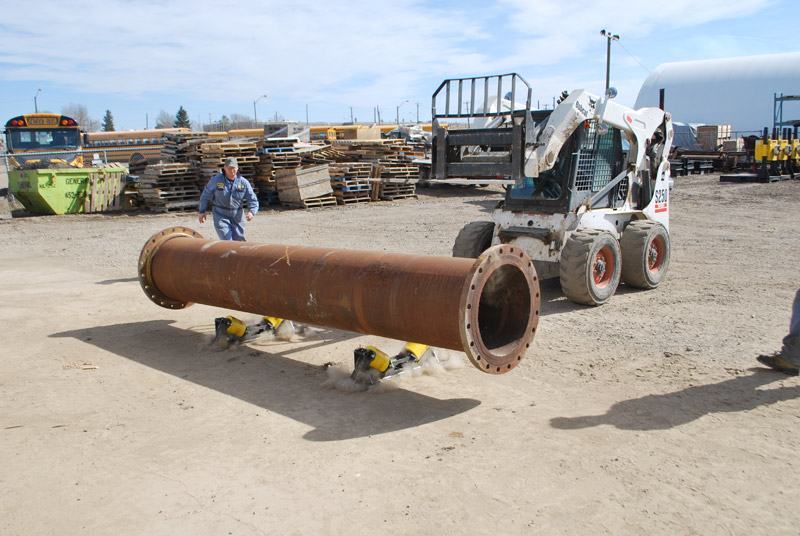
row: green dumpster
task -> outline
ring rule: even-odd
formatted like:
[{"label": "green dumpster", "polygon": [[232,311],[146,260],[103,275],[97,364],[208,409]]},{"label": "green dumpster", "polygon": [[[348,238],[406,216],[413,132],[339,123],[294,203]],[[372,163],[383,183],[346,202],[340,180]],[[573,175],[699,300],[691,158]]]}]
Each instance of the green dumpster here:
[{"label": "green dumpster", "polygon": [[123,209],[123,193],[125,186],[125,169],[118,167],[93,167],[87,168],[43,169],[13,170],[8,172],[9,188],[14,197],[32,214],[57,214],[103,212]]}]

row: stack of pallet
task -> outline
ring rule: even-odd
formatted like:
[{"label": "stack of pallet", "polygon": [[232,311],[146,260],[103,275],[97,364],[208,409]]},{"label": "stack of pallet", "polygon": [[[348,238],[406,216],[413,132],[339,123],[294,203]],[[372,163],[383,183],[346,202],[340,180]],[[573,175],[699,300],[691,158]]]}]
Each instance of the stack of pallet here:
[{"label": "stack of pallet", "polygon": [[370,182],[373,165],[367,162],[339,162],[341,163],[330,164],[329,168],[334,197],[339,205],[371,201],[371,195],[372,186]]},{"label": "stack of pallet", "polygon": [[403,139],[383,139],[381,140],[331,140],[332,147],[343,153],[349,161],[374,161],[398,163],[403,162],[408,162],[416,158],[424,157],[424,151],[415,146],[408,145]]},{"label": "stack of pallet", "polygon": [[416,185],[419,180],[419,167],[402,163],[382,163],[377,166],[378,176],[375,197],[382,200],[393,200],[413,197],[416,198]]},{"label": "stack of pallet", "polygon": [[257,146],[254,141],[236,141],[210,142],[206,141],[200,145],[199,178],[200,183],[203,187],[210,179],[221,172],[226,158],[235,157],[238,163],[240,173],[247,178],[255,177],[255,171],[259,158],[256,154]]},{"label": "stack of pallet", "polygon": [[164,162],[187,162],[200,159],[200,145],[210,140],[209,134],[204,132],[179,132],[175,133],[164,134],[162,138],[163,144],[161,152],[161,157]]},{"label": "stack of pallet", "polygon": [[418,169],[411,161],[424,153],[402,140],[334,140],[332,144],[301,143],[297,138],[271,138],[257,137],[228,141],[216,140],[206,133],[191,132],[165,135],[162,160],[174,161],[175,167],[151,165],[137,171],[141,179],[138,183],[143,203],[154,210],[164,211],[195,208],[199,202],[199,195],[205,185],[220,172],[227,157],[237,157],[240,172],[251,182],[262,206],[279,203],[294,207],[310,207],[416,197],[416,184],[419,179]]},{"label": "stack of pallet", "polygon": [[259,140],[256,154],[259,159],[255,166],[255,170],[252,176],[253,187],[258,189],[260,204],[275,204],[279,202],[277,184],[275,180],[276,170],[293,169],[300,166],[300,159],[296,157],[295,150],[296,138],[267,138]]},{"label": "stack of pallet", "polygon": [[197,174],[193,166],[188,163],[161,163],[153,165],[149,165],[139,177],[138,183],[138,192],[145,206],[156,212],[165,212],[197,210],[199,203],[200,191],[197,184]]},{"label": "stack of pallet", "polygon": [[281,203],[285,206],[296,208],[306,208],[336,205],[337,201],[333,194],[328,164],[324,165],[301,167],[290,169],[283,169],[276,172],[275,180],[277,185],[278,196]]},{"label": "stack of pallet", "polygon": [[403,140],[395,139],[383,140],[335,140],[331,142],[333,147],[340,151],[344,156],[352,161],[363,162],[369,162],[373,164],[371,179],[372,185],[371,200],[393,200],[412,197],[416,197],[416,184],[419,180],[419,167],[410,163],[413,159],[424,156],[424,152],[417,147],[409,145]]},{"label": "stack of pallet", "polygon": [[297,150],[300,154],[303,165],[333,164],[348,161],[345,154],[327,145],[321,144],[312,145],[298,146]]}]

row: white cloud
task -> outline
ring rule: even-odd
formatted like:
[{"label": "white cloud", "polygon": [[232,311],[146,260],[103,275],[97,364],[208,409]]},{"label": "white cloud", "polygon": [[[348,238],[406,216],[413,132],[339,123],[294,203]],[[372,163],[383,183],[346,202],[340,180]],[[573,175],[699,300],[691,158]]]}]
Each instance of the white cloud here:
[{"label": "white cloud", "polygon": [[[17,2],[4,6],[4,21],[27,20],[36,24],[0,23],[0,77],[6,81],[40,81],[86,94],[111,95],[135,101],[148,95],[173,95],[177,100],[251,103],[254,95],[267,93],[275,106],[302,103],[371,106],[394,106],[408,98],[428,106],[430,94],[443,78],[521,72],[532,82],[540,99],[583,84],[604,84],[605,52],[599,30],[605,27],[632,43],[664,38],[668,31],[732,17],[743,17],[776,4],[778,0],[721,0],[660,2],[625,0],[556,2],[551,0],[447,1],[382,2],[358,0],[344,2],[252,0],[88,1],[59,2],[47,0],[36,2],[36,10],[48,16],[30,18],[30,4]],[[615,70],[629,69],[630,57],[617,51]],[[619,77],[636,78],[620,71]]]}]

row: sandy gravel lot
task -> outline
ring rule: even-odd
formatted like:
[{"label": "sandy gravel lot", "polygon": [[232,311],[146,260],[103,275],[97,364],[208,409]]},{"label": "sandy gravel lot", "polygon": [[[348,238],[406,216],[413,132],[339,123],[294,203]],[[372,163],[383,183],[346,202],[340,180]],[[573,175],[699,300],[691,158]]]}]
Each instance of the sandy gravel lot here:
[{"label": "sandy gravel lot", "polygon": [[[354,394],[326,387],[326,362],[350,368],[354,348],[371,343],[396,352],[403,342],[320,328],[295,341],[262,340],[221,352],[209,345],[215,318],[232,312],[199,305],[180,311],[161,309],[147,299],[136,280],[136,262],[143,243],[155,232],[175,224],[191,227],[211,238],[214,229],[190,214],[86,215],[0,219],[0,319],[5,327],[0,362],[0,533],[7,535],[94,535],[517,534],[710,535],[797,534],[800,526],[800,382],[757,366],[755,355],[777,349],[788,328],[791,300],[800,283],[800,182],[721,184],[716,176],[677,177],[672,199],[672,258],[667,281],[648,293],[623,287],[605,307],[589,308],[567,302],[556,285],[544,284],[538,335],[524,361],[507,375],[481,374],[458,351],[449,354],[465,364],[441,374],[406,377],[393,388]],[[420,190],[420,199],[304,211],[266,209],[251,223],[247,238],[254,241],[448,256],[460,226],[487,217],[501,190],[452,187]]]}]

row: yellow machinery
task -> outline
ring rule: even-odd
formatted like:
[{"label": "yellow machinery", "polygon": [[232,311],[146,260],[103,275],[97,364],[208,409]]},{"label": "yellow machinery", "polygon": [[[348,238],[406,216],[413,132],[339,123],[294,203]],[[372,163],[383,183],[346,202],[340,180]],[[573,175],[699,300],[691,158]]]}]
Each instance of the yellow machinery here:
[{"label": "yellow machinery", "polygon": [[241,320],[230,315],[224,317],[215,319],[215,344],[223,347],[227,347],[232,344],[237,344],[255,339],[267,332],[274,333],[285,320],[275,317],[267,316],[263,316],[260,322],[249,326]]},{"label": "yellow machinery", "polygon": [[754,156],[758,179],[769,181],[791,178],[800,173],[800,140],[796,139],[787,131],[782,137],[773,138],[768,137],[766,129],[763,138],[755,141]]},{"label": "yellow machinery", "polygon": [[421,365],[423,359],[438,359],[434,349],[430,346],[411,342],[407,342],[399,353],[392,357],[374,346],[359,348],[354,351],[354,368],[351,379],[365,390],[374,388],[380,380],[397,376],[410,369]]}]

